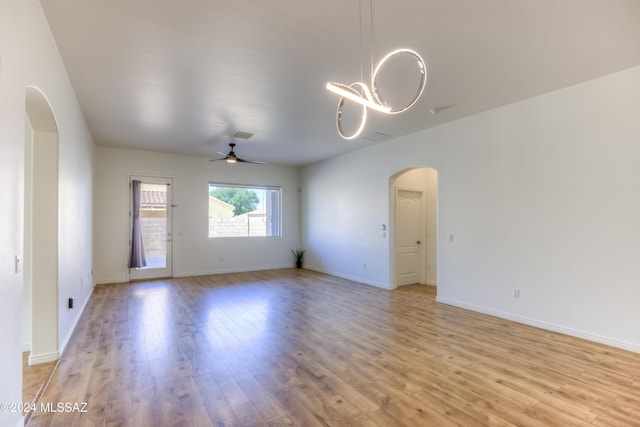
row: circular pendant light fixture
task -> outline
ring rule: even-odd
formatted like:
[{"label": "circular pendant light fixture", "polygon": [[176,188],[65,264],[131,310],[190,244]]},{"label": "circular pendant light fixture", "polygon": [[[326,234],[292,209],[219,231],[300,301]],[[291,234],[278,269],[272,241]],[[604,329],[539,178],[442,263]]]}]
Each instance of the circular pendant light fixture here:
[{"label": "circular pendant light fixture", "polygon": [[[410,49],[402,48],[389,53],[379,62],[374,71],[372,81],[373,96],[378,104],[389,108],[389,110],[384,112],[388,114],[397,114],[407,110],[416,103],[425,89],[427,80],[427,72],[425,63],[421,56],[415,51]],[[389,107],[384,99],[380,94],[377,83],[377,78],[380,71],[385,64],[394,57],[398,57],[401,55],[407,55],[414,59],[418,68],[420,78],[420,82],[418,88],[410,102],[404,106],[396,108]]]},{"label": "circular pendant light fixture", "polygon": [[[330,91],[340,96],[336,114],[336,124],[339,135],[344,139],[348,140],[355,139],[365,127],[368,108],[387,114],[397,114],[405,111],[415,104],[422,94],[426,86],[427,80],[427,68],[424,60],[416,51],[406,48],[397,49],[389,53],[382,58],[374,69],[373,64],[373,44],[374,12],[374,0],[371,0],[371,44],[370,48],[371,54],[371,90],[363,81],[355,82],[349,85],[333,82],[328,82],[325,87]],[[410,100],[406,105],[394,108],[387,103],[378,90],[377,79],[384,66],[392,59],[401,55],[408,56],[414,61],[417,66],[420,80],[417,90]],[[360,124],[354,134],[345,134],[342,123],[343,108],[347,100],[362,105],[362,112]],[[362,44],[362,16],[360,22],[361,40]]]},{"label": "circular pendant light fixture", "polygon": [[[358,87],[362,90],[368,90],[364,84],[360,82],[356,82],[349,86],[336,83],[328,83],[327,86],[331,84],[335,85],[341,96],[338,102],[336,117],[336,123],[338,132],[343,139],[348,140],[355,139],[362,131],[366,123],[367,113],[367,105],[361,103],[357,99],[363,99],[362,94],[354,87]],[[351,100],[361,104],[361,116],[360,123],[356,131],[351,134],[345,134],[342,123],[343,108],[346,100]]]}]

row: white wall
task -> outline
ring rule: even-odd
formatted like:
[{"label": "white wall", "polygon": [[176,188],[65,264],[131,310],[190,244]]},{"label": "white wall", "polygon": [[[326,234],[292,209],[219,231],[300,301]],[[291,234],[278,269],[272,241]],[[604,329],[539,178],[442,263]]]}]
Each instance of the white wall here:
[{"label": "white wall", "polygon": [[[388,222],[388,179],[397,172],[415,166],[430,166],[438,170],[438,300],[634,350],[640,352],[640,261],[640,198],[637,193],[640,186],[640,66],[484,113],[306,167],[302,173],[303,242],[314,265],[338,275],[381,286],[389,286],[389,246],[380,238],[379,224]],[[520,299],[512,298],[514,288],[520,290]],[[363,262],[374,268],[362,269]]]},{"label": "white wall", "polygon": [[[129,175],[173,177],[173,204],[178,205],[173,211],[173,276],[183,276],[292,267],[295,263],[290,250],[299,246],[299,168],[273,165],[229,164],[222,162],[209,162],[207,158],[103,147],[98,147],[97,154],[95,228],[95,250],[96,280],[100,283],[112,283],[128,281],[129,225]],[[259,237],[243,239],[208,239],[208,182],[278,186],[282,186],[282,237]]]},{"label": "white wall", "polygon": [[31,218],[32,214],[33,168],[32,160],[33,152],[33,131],[32,126],[27,115],[25,119],[24,186],[24,196],[23,241],[22,266],[23,315],[22,327],[23,345],[23,351],[29,351],[31,347],[32,321],[32,271],[32,256],[33,249],[31,244],[33,236],[32,233],[32,222]]},{"label": "white wall", "polygon": [[[23,252],[25,120],[25,88],[30,85],[38,87],[47,96],[57,121],[59,132],[60,197],[59,206],[59,277],[61,298],[75,296],[77,308],[67,313],[65,307],[59,307],[60,323],[59,334],[63,342],[68,337],[84,303],[89,297],[91,286],[78,287],[80,277],[90,276],[92,255],[91,227],[93,142],[86,126],[56,47],[37,0],[3,0],[0,4],[0,181],[4,184],[0,195],[0,233],[2,237],[0,247],[0,340],[0,402],[21,402],[22,302],[22,273],[15,274],[14,256]],[[14,426],[21,420],[18,413],[0,413],[0,426]]]},{"label": "white wall", "polygon": [[[23,241],[25,258],[29,261],[31,282],[27,284],[26,270],[23,282],[24,293],[31,293],[31,307],[24,310],[36,314],[31,323],[32,329],[31,333],[29,363],[46,362],[59,358],[58,335],[57,329],[59,305],[55,303],[58,297],[59,260],[57,252],[59,245],[58,214],[59,210],[58,177],[58,133],[32,129],[33,139],[31,143],[32,161],[32,200],[25,203],[32,206],[31,217],[24,220],[31,222],[32,242]],[[25,200],[29,192],[25,190]],[[25,139],[25,145],[30,144]],[[26,163],[31,163],[25,157]]]},{"label": "white wall", "polygon": [[305,267],[330,274],[389,289],[391,285],[389,269],[389,239],[381,236],[381,224],[389,224],[389,178],[396,172],[406,168],[402,167],[388,174],[387,157],[383,153],[384,147],[377,145],[365,150],[357,151],[303,168],[301,177],[302,185],[302,242],[305,249]]}]

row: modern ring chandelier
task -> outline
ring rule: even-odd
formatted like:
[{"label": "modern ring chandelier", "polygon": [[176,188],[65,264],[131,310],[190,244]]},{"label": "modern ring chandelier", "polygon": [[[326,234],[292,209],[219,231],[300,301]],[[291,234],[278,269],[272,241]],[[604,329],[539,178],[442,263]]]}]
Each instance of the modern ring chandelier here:
[{"label": "modern ring chandelier", "polygon": [[[334,82],[328,82],[325,87],[330,91],[340,96],[338,103],[336,115],[336,124],[339,135],[346,140],[354,139],[361,133],[365,126],[367,117],[367,108],[387,114],[397,114],[405,111],[415,104],[425,89],[427,80],[427,71],[425,63],[421,56],[413,50],[404,48],[394,50],[382,58],[374,69],[373,64],[373,40],[375,11],[374,6],[374,0],[370,0],[371,16],[371,39],[370,43],[371,75],[371,89],[364,83],[362,62],[361,66],[361,80],[348,85]],[[413,97],[405,106],[394,108],[388,105],[378,90],[377,79],[383,66],[391,59],[402,55],[409,55],[416,63],[420,77],[420,82],[417,90]],[[355,132],[351,134],[345,134],[342,124],[342,118],[343,110],[346,100],[352,101],[362,106],[362,113],[360,123]],[[360,40],[362,49],[362,0],[360,0]]]}]

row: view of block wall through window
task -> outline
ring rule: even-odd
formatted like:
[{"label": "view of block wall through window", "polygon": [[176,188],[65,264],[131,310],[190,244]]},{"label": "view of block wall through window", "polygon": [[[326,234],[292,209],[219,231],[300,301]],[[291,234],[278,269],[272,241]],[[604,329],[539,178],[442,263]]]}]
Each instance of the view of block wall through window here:
[{"label": "view of block wall through window", "polygon": [[276,187],[242,186],[214,183],[209,183],[209,219],[208,236],[212,238],[229,237],[281,236],[281,188]]},{"label": "view of block wall through window", "polygon": [[147,268],[163,268],[166,266],[167,236],[167,204],[166,200],[167,186],[165,185],[142,183],[141,192],[140,223],[142,231]]}]

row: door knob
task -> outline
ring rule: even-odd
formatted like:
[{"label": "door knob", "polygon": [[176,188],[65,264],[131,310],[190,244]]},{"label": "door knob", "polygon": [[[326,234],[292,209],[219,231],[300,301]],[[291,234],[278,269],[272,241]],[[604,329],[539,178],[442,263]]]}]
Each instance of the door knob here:
[{"label": "door knob", "polygon": [[415,243],[419,244],[422,242],[419,240]]}]

